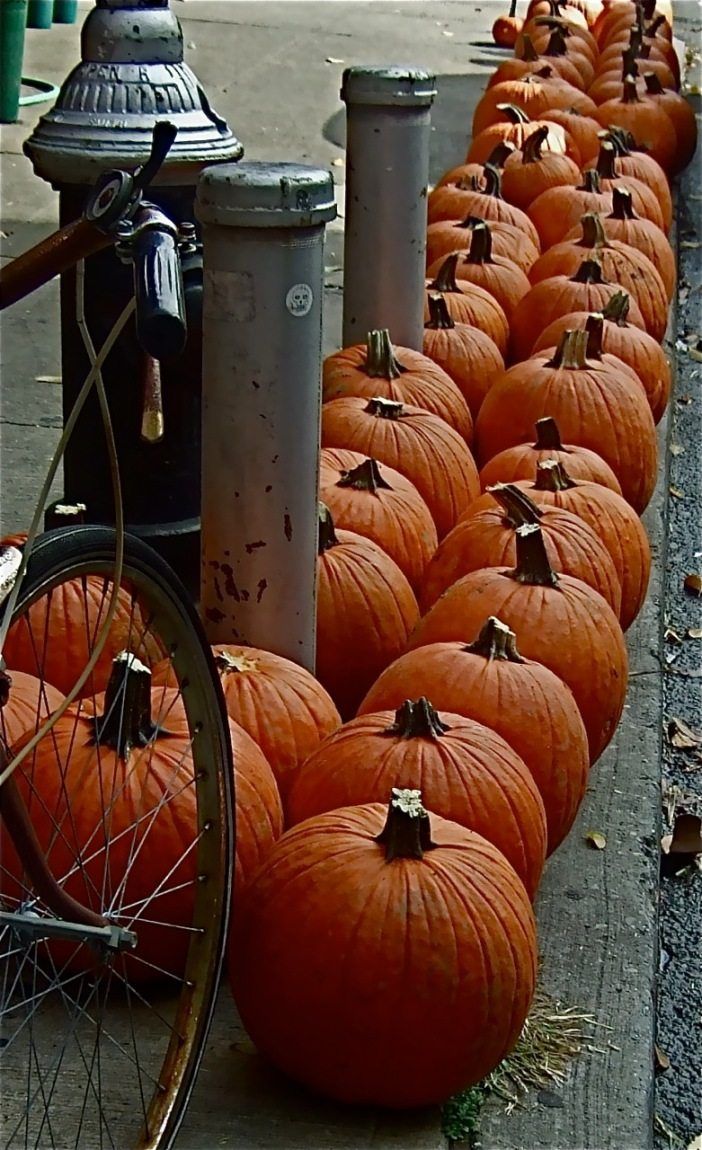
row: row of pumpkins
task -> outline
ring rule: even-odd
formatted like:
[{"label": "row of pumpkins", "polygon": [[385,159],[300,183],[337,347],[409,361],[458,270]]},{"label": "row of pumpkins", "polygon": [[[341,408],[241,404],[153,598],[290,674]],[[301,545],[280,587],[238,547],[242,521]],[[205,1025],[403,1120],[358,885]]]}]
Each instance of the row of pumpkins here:
[{"label": "row of pumpkins", "polygon": [[[668,178],[690,161],[695,145],[695,119],[681,95],[668,5],[617,0],[533,0],[515,39],[515,55],[499,65],[476,109],[467,162],[443,176],[429,196],[425,353],[393,345],[388,330],[372,331],[366,344],[337,351],[324,363],[318,569],[318,678],[274,654],[241,646],[215,649],[232,725],[237,789],[237,873],[229,976],[242,1018],[258,1049],[297,1080],[339,1100],[405,1107],[438,1102],[489,1074],[517,1041],[533,996],[537,957],[533,903],[545,859],[569,833],[585,791],[589,770],[614,735],[628,687],[625,635],[645,599],[652,556],[640,518],[658,477],[655,425],[668,404],[671,371],[660,345],[675,284],[675,262],[665,235],[673,216]],[[90,686],[108,693],[81,703],[85,739],[75,738],[78,707],[57,723],[51,749],[82,782],[129,760],[133,787],[149,790],[160,759],[123,744],[102,719],[126,669],[119,651],[129,612],[126,604]],[[39,604],[9,634],[5,655],[15,683],[2,719],[6,737],[17,746],[35,714],[36,636],[52,631],[51,606]],[[172,709],[170,665],[142,646],[130,666],[136,722]],[[42,672],[52,685],[51,710],[82,670],[87,650],[77,635]],[[177,948],[143,928],[140,953],[163,970],[183,962]],[[63,627],[86,613],[85,593],[62,602]],[[87,793],[85,834],[93,833],[98,794]],[[45,810],[61,811],[61,794],[41,795]],[[172,730],[161,759],[182,753]],[[33,787],[51,789],[47,770],[34,772]],[[183,892],[168,913],[188,911]]]}]

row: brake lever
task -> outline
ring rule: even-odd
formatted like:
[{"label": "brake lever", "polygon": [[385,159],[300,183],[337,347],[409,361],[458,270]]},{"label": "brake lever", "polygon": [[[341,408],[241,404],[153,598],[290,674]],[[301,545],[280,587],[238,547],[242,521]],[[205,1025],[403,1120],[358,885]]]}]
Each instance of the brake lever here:
[{"label": "brake lever", "polygon": [[132,173],[119,169],[105,172],[98,180],[84,208],[83,219],[92,224],[104,233],[111,234],[119,224],[132,218],[141,201],[143,192],[154,179],[164,162],[177,135],[177,127],[169,121],[159,121],[154,125],[151,151],[147,160]]}]

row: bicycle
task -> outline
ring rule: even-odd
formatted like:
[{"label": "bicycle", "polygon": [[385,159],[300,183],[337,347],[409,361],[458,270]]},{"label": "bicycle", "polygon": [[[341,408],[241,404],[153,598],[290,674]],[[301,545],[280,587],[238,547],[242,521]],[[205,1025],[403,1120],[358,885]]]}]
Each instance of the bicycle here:
[{"label": "bicycle", "polygon": [[0,276],[0,307],[8,306],[109,243],[134,264],[135,294],[98,353],[82,332],[92,366],[76,407],[97,387],[113,469],[116,528],[71,523],[36,534],[50,483],[78,410],[68,420],[26,542],[12,540],[0,550],[0,912],[0,1045],[4,1146],[158,1148],[172,1146],[192,1090],[213,1014],[226,941],[233,869],[233,781],[228,719],[215,665],[197,613],[180,581],[155,552],[123,531],[117,467],[100,367],[133,310],[140,342],[155,366],[146,379],[142,433],[157,439],[162,430],[157,359],[181,346],[185,338],[179,250],[193,238],[142,197],[176,137],[171,124],[155,129],[151,156],[137,172],[111,171],[98,180],[81,219],[60,230],[4,268]]}]

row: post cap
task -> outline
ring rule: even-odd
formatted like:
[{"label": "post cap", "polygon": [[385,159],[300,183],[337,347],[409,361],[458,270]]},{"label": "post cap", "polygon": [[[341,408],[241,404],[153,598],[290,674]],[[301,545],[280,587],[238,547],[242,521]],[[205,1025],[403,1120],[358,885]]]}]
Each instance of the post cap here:
[{"label": "post cap", "polygon": [[285,162],[248,162],[207,167],[201,174],[197,188],[195,205],[196,217],[201,223],[237,227],[303,227],[326,223],[336,217],[336,205],[332,175],[326,170]]},{"label": "post cap", "polygon": [[348,104],[360,104],[386,106],[429,106],[436,95],[436,78],[434,74],[424,69],[412,66],[389,65],[385,66],[356,66],[345,69],[342,77],[341,98]]}]

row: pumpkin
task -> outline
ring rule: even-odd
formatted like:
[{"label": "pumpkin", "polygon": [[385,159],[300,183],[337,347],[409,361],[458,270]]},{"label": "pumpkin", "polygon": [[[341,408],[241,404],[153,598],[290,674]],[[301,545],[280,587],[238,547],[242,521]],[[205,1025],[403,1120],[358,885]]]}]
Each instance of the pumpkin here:
[{"label": "pumpkin", "polygon": [[556,26],[552,31],[547,44],[541,50],[540,59],[547,63],[552,70],[558,77],[584,93],[592,76],[588,68],[583,65],[582,57],[577,61],[569,52],[569,45],[563,29]]},{"label": "pumpkin", "polygon": [[[240,724],[230,719],[230,730],[234,768],[235,814],[236,831],[234,888],[238,895],[246,886],[270,852],[283,830],[284,820],[281,798],[274,773],[260,746]],[[220,664],[220,678],[227,677]]]},{"label": "pumpkin", "polygon": [[[676,279],[676,270],[675,257],[669,243],[659,227],[650,221],[639,216],[634,210],[629,189],[616,187],[612,194],[612,211],[608,214],[600,217],[603,230],[608,239],[624,242],[640,251],[654,264],[663,283],[668,301],[672,300],[674,294]],[[576,228],[565,237],[568,241],[577,237],[580,230]]]},{"label": "pumpkin", "polygon": [[546,814],[549,855],[563,841],[573,823],[585,791],[589,766],[587,735],[577,706],[570,689],[545,666],[520,655],[514,632],[494,616],[487,619],[473,643],[451,642],[431,644],[404,654],[383,672],[361,704],[359,714],[399,707],[406,698],[424,693],[434,698],[439,710],[460,714],[494,730],[518,753],[529,769],[542,796]]},{"label": "pumpkin", "polygon": [[[645,152],[631,151],[630,134],[614,127],[603,135],[596,165],[602,190],[613,192],[617,190],[628,191],[638,212],[666,232],[671,228],[673,215],[672,196],[666,175],[659,163]],[[642,192],[642,185],[647,188],[648,192]]]},{"label": "pumpkin", "polygon": [[478,285],[457,278],[456,272],[461,253],[453,253],[444,259],[438,272],[427,280],[427,294],[425,300],[425,322],[430,318],[428,298],[432,295],[441,294],[445,301],[447,310],[454,320],[478,328],[491,338],[502,355],[506,353],[509,335],[509,327],[506,315],[494,296]]},{"label": "pumpkin", "polygon": [[477,437],[482,461],[486,461],[507,447],[524,442],[536,419],[548,415],[556,420],[562,434],[568,441],[597,451],[617,475],[625,498],[639,512],[645,508],[653,492],[657,471],[657,446],[654,421],[642,385],[617,368],[586,358],[588,332],[565,332],[557,348],[514,366],[493,384],[481,408],[477,423]]},{"label": "pumpkin", "polygon": [[485,290],[497,300],[509,322],[512,312],[519,301],[530,289],[530,284],[526,274],[509,259],[492,253],[492,239],[490,225],[486,222],[481,222],[473,228],[470,249],[459,257],[456,267],[456,276],[460,281],[475,284]]},{"label": "pumpkin", "polygon": [[553,246],[538,259],[530,271],[530,281],[535,284],[558,275],[571,275],[577,272],[586,260],[596,259],[606,280],[620,285],[638,304],[647,332],[660,342],[663,338],[667,325],[668,297],[662,280],[651,260],[637,249],[621,241],[607,239],[598,213],[586,213],[581,219],[581,235],[576,241],[568,240]]},{"label": "pumpkin", "polygon": [[344,808],[308,820],[286,832],[246,893],[239,908],[235,945],[230,948],[230,977],[241,1020],[258,1050],[287,1074],[317,1092],[347,1103],[402,1108],[439,1104],[456,1091],[481,1080],[504,1058],[519,1037],[533,996],[536,970],[536,939],[533,912],[523,884],[502,854],[487,841],[453,822],[425,813],[419,792],[396,789],[388,810],[378,803]]},{"label": "pumpkin", "polygon": [[598,484],[572,478],[563,462],[545,460],[537,465],[535,481],[519,484],[523,491],[541,507],[556,506],[580,516],[598,535],[612,557],[622,590],[622,601],[620,618],[623,629],[627,630],[638,614],[645,599],[650,575],[651,553],[647,534],[637,514],[622,497]]},{"label": "pumpkin", "polygon": [[[592,84],[588,88],[587,93],[596,103],[601,104],[610,99],[621,98],[624,90],[624,84],[627,77],[634,77],[637,92],[645,94],[646,86],[640,72],[638,54],[634,43],[630,43],[615,61],[606,66],[599,62],[597,72]],[[666,61],[654,60],[643,63],[647,70],[654,72],[661,82],[671,88],[675,89],[675,76]]]},{"label": "pumpkin", "polygon": [[583,214],[589,211],[606,212],[611,211],[612,201],[611,193],[602,190],[597,172],[593,170],[584,171],[582,182],[576,187],[565,185],[549,189],[541,193],[529,206],[529,218],[537,230],[542,252],[546,250],[562,240],[569,231],[577,225]]},{"label": "pumpkin", "polygon": [[[408,636],[418,617],[417,603],[409,583],[400,569],[384,551],[369,539],[353,532],[336,530],[328,509],[320,503],[317,596],[317,644],[316,665],[317,677],[331,696],[344,719],[353,715],[359,702],[377,675],[404,649]],[[354,400],[339,400],[334,403],[350,403]]]},{"label": "pumpkin", "polygon": [[[577,155],[573,156],[571,152],[567,153],[581,168],[596,160],[599,150],[600,142],[598,134],[602,127],[595,119],[578,112],[574,108],[560,109],[549,108],[543,115],[543,119],[549,124],[555,124],[564,129],[573,142]],[[550,147],[551,152],[556,150]]]},{"label": "pumpkin", "polygon": [[499,483],[474,502],[455,527],[442,541],[426,570],[420,594],[421,612],[429,610],[444,591],[460,578],[479,569],[512,565],[516,557],[516,529],[525,524],[537,524],[541,527],[549,560],[555,570],[582,580],[601,594],[618,617],[621,605],[621,587],[610,555],[595,533],[576,515],[556,515],[543,513],[518,487]]},{"label": "pumpkin", "polygon": [[598,107],[585,93],[554,76],[544,76],[532,75],[521,80],[507,81],[487,89],[476,105],[472,123],[472,131],[474,136],[495,122],[495,115],[499,105],[504,104],[517,105],[532,119],[537,119],[545,109],[559,107],[575,107],[585,115],[594,115]]},{"label": "pumpkin", "polygon": [[516,16],[516,0],[511,0],[508,14],[499,16],[492,25],[492,36],[496,45],[505,48],[513,48],[517,37],[522,28],[523,21]]},{"label": "pumpkin", "polygon": [[322,405],[322,446],[342,448],[359,451],[399,471],[413,483],[429,508],[440,538],[450,530],[462,512],[479,492],[479,482],[475,462],[465,442],[442,420],[425,410],[378,398],[366,401],[357,397],[348,397]]},{"label": "pumpkin", "polygon": [[464,398],[452,380],[442,368],[427,356],[413,349],[393,346],[387,329],[369,331],[366,344],[359,344],[336,352],[324,359],[322,385],[324,402],[348,396],[371,398],[377,396],[422,407],[445,420],[466,442],[471,443],[473,434],[472,418]]},{"label": "pumpkin", "polygon": [[[512,483],[521,479],[532,479],[537,463],[546,459],[555,459],[564,462],[573,477],[601,484],[621,495],[621,487],[616,476],[607,463],[594,451],[572,444],[563,445],[556,421],[550,417],[543,417],[535,422],[536,442],[519,444],[503,450],[489,460],[480,471],[480,479],[483,490],[497,483]],[[556,346],[560,338],[559,334],[543,346]],[[580,324],[571,322],[563,330],[574,329]],[[553,324],[546,331],[551,332]]]},{"label": "pumpkin", "polygon": [[489,165],[499,170],[502,169],[507,158],[515,149],[515,145],[505,140],[500,140],[493,149],[487,159],[481,162],[467,161],[446,171],[436,182],[435,187],[441,187],[453,184],[460,180],[470,181],[472,177],[476,179],[480,188],[484,188],[485,174],[485,166]]},{"label": "pumpkin", "polygon": [[[640,328],[628,323],[629,296],[622,292],[617,292],[600,313],[603,323],[601,331],[601,351],[616,357],[632,369],[643,385],[655,423],[659,422],[666,409],[671,389],[671,372],[669,363],[660,344]],[[537,354],[550,347],[556,346],[565,331],[595,327],[599,333],[600,326],[594,313],[578,312],[565,315],[552,322],[539,337],[532,352]],[[579,474],[571,468],[568,460],[564,460],[574,478],[592,478],[597,482],[602,482],[594,477]],[[591,334],[588,346],[588,355],[592,354],[594,346]]]},{"label": "pumpkin", "polygon": [[453,220],[474,214],[489,222],[495,221],[508,223],[525,232],[533,243],[538,246],[538,236],[534,226],[524,212],[510,204],[502,198],[500,172],[489,163],[484,166],[484,178],[482,183],[474,176],[467,179],[459,179],[452,184],[438,186],[430,192],[428,200],[428,220],[430,224],[442,220]]},{"label": "pumpkin", "polygon": [[409,645],[413,649],[441,641],[462,639],[475,634],[487,615],[493,614],[518,632],[521,654],[545,664],[569,686],[578,705],[587,731],[591,762],[596,760],[612,738],[624,705],[628,668],[626,647],[621,627],[612,609],[598,593],[578,579],[556,573],[550,568],[540,527],[532,524],[517,528],[517,561],[514,569],[490,568],[470,573],[452,585],[425,615],[413,632]]},{"label": "pumpkin", "polygon": [[[601,311],[612,297],[620,290],[618,284],[606,281],[599,260],[587,258],[573,275],[556,275],[543,280],[533,286],[514,311],[511,324],[511,345],[514,359],[525,359],[530,353],[539,335],[552,322],[561,315],[576,311]],[[645,331],[645,322],[635,301],[630,299],[630,321]]]},{"label": "pumpkin", "polygon": [[517,152],[507,159],[502,179],[503,192],[507,200],[525,211],[537,196],[550,188],[568,184],[578,186],[582,175],[577,165],[566,156],[542,150],[548,133],[547,128],[543,127],[527,139],[521,152]]},{"label": "pumpkin", "polygon": [[[586,85],[579,69],[570,59],[550,53],[551,40],[541,55],[536,51],[529,35],[523,37],[520,55],[502,61],[492,73],[488,81],[488,87],[504,82],[523,78],[528,75],[541,73],[545,67],[550,67],[551,71],[584,92]],[[560,31],[556,31],[553,36],[560,35]]]},{"label": "pumpkin", "polygon": [[672,27],[672,5],[665,3],[652,3],[648,0],[640,6],[633,0],[628,0],[624,3],[619,0],[605,0],[603,10],[596,20],[593,31],[598,44],[604,46],[618,35],[623,28],[627,33],[636,22],[657,22],[657,31],[669,39]]},{"label": "pumpkin", "polygon": [[474,420],[493,379],[504,371],[504,360],[495,342],[481,330],[470,325],[454,321],[449,312],[444,295],[438,293],[428,295],[429,320],[425,323],[423,345],[424,353],[437,362],[452,378],[465,398]]},{"label": "pumpkin", "polygon": [[328,508],[337,527],[362,535],[380,546],[395,562],[415,590],[419,586],[425,569],[437,545],[437,533],[430,511],[413,483],[397,470],[354,452],[327,449],[321,452],[320,481],[320,499]]},{"label": "pumpkin", "polygon": [[596,40],[589,30],[574,25],[570,22],[561,18],[550,16],[537,16],[526,23],[522,33],[515,46],[515,53],[522,50],[524,36],[529,35],[537,52],[541,52],[547,45],[554,30],[559,30],[565,39],[569,59],[577,63],[587,84],[591,81],[599,52]]},{"label": "pumpkin", "polygon": [[420,789],[431,810],[482,836],[499,849],[514,868],[532,899],[536,894],[545,859],[547,834],[544,806],[535,781],[522,760],[501,736],[479,723],[458,714],[438,713],[424,696],[414,701],[407,699],[394,710],[386,710],[357,717],[331,736],[305,763],[291,792],[290,815],[292,825],[332,809],[380,801],[394,787]]},{"label": "pumpkin", "polygon": [[[593,27],[602,7],[601,0],[558,0],[557,7],[558,13],[567,20],[577,21],[576,13],[580,13],[585,19],[585,25],[589,28]],[[551,15],[553,11],[553,6],[549,0],[531,0],[527,12],[527,18],[530,19],[538,15]]]},{"label": "pumpkin", "polygon": [[636,61],[640,71],[646,71],[647,61],[664,62],[672,74],[675,89],[679,91],[681,79],[680,66],[674,46],[668,41],[662,40],[654,35],[647,36],[645,30],[641,32],[638,27],[632,27],[629,32],[623,31],[609,41],[606,47],[600,54],[598,60],[598,69],[604,70],[621,60],[623,51],[632,43],[636,50]]},{"label": "pumpkin", "polygon": [[3,692],[8,688],[3,685],[3,691],[0,695],[0,740],[10,749],[27,730],[34,733],[63,702],[64,696],[57,689],[33,676],[21,671],[9,670],[5,682],[9,679],[9,694],[7,701],[3,702]]},{"label": "pumpkin", "polygon": [[[432,276],[437,274],[447,255],[466,250],[470,247],[474,228],[480,223],[484,222],[481,217],[469,215],[462,220],[443,220],[429,225],[427,231],[427,262],[428,274]],[[527,235],[513,225],[497,221],[491,221],[490,226],[494,254],[508,257],[526,273],[539,254],[539,250]]]},{"label": "pumpkin", "polygon": [[532,132],[544,125],[548,128],[547,146],[549,150],[568,155],[577,163],[581,162],[581,154],[572,136],[557,121],[551,121],[546,118],[534,121],[520,108],[510,104],[499,104],[495,110],[495,116],[500,118],[472,138],[466,158],[466,162],[487,162],[494,148],[505,141],[519,149]]},{"label": "pumpkin", "polygon": [[634,77],[624,79],[622,97],[608,100],[598,106],[594,117],[606,128],[615,125],[631,131],[635,139],[661,166],[668,173],[676,171],[676,157],[677,139],[674,127],[669,115],[660,105],[657,99],[639,95]]},{"label": "pumpkin", "polygon": [[665,89],[661,80],[660,72],[653,68],[653,61],[649,61],[644,76],[647,96],[666,114],[672,123],[676,139],[676,148],[671,171],[676,172],[683,170],[693,159],[697,144],[697,123],[695,114],[691,106],[685,98],[677,92]]},{"label": "pumpkin", "polygon": [[[65,695],[70,693],[85,669],[105,620],[114,588],[99,575],[86,575],[67,580],[37,600],[10,626],[2,652],[7,667],[41,678]],[[165,652],[143,618],[138,603],[124,584],[117,591],[117,607],[107,640],[90,675],[81,689],[78,699],[104,692],[110,677],[113,659],[121,650],[128,649],[149,665],[164,658]]]}]

